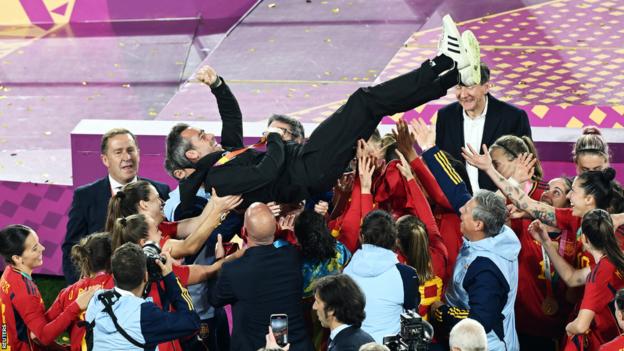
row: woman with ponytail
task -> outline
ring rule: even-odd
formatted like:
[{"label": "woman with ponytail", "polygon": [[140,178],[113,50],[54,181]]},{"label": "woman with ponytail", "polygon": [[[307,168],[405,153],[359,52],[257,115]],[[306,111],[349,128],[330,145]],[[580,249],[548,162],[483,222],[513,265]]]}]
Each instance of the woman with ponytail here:
[{"label": "woman with ponytail", "polygon": [[[616,294],[614,299],[615,311],[615,317],[620,329],[620,330],[624,330],[624,289],[619,289]],[[600,351],[619,351],[624,349],[624,334],[620,334],[620,335],[608,343],[601,346]]]},{"label": "woman with ponytail", "polygon": [[572,154],[576,166],[578,175],[587,171],[598,171],[609,167],[610,156],[608,144],[607,143],[602,136],[600,129],[594,126],[584,127],[582,134],[576,141]]},{"label": "woman with ponytail", "polygon": [[[231,196],[218,197],[214,190],[211,198],[200,216],[183,220],[178,222],[165,222],[162,210],[163,203],[153,185],[146,181],[138,181],[124,186],[109,202],[106,230],[114,232],[115,220],[135,214],[143,214],[152,218],[156,225],[163,234],[163,240],[157,242],[163,250],[170,250],[173,258],[178,259],[193,255],[199,251],[211,234],[228,212],[238,206],[242,201],[240,196]],[[180,240],[171,238],[179,238]]]},{"label": "woman with ponytail", "polygon": [[[593,268],[587,267],[575,269],[560,256],[556,247],[551,244],[548,234],[539,220],[532,222],[529,229],[535,240],[540,241],[545,249],[555,269],[563,281],[570,287],[585,285],[585,289],[578,316],[566,326],[566,331],[569,337],[567,346],[573,349],[575,343],[580,344],[590,343],[587,350],[598,350],[599,346],[619,335],[618,326],[611,313],[610,306],[616,291],[624,286],[624,253],[620,250],[614,235],[614,228],[611,216],[603,209],[592,209],[583,215],[581,240],[586,251],[590,253],[596,263]],[[581,340],[586,337],[590,340]]]},{"label": "woman with ponytail", "polygon": [[[64,311],[78,296],[80,292],[95,286],[100,286],[104,289],[110,289],[114,287],[114,283],[111,272],[111,257],[113,252],[111,248],[111,235],[107,231],[90,235],[84,238],[77,244],[72,247],[72,260],[80,272],[81,276],[80,280],[64,289],[60,292],[57,298],[47,312],[46,316],[49,320],[54,319]],[[84,315],[81,314],[79,320],[74,321],[71,325],[69,330],[70,340],[70,347],[72,351],[81,351],[86,345],[85,337],[86,331],[85,326],[79,321],[84,321]]]},{"label": "woman with ponytail", "polygon": [[0,319],[2,323],[2,349],[19,351],[49,349],[54,349],[60,347],[55,344],[55,339],[63,333],[80,315],[86,308],[96,288],[91,288],[78,295],[75,300],[53,318],[46,318],[45,308],[38,288],[32,277],[32,271],[43,265],[43,252],[45,248],[39,241],[37,233],[29,227],[22,225],[10,225],[0,230],[0,254],[4,259],[7,265],[0,279]]},{"label": "woman with ponytail", "polygon": [[[543,192],[548,189],[548,183],[543,181],[543,171],[537,153],[537,151],[531,139],[527,136],[519,137],[512,135],[506,135],[499,138],[490,146],[489,151],[495,169],[504,177],[508,179],[512,178],[518,183],[525,193],[535,200],[539,201]],[[529,175],[519,171],[518,163],[522,161],[524,154],[530,154],[536,160],[533,174],[529,179]]]}]

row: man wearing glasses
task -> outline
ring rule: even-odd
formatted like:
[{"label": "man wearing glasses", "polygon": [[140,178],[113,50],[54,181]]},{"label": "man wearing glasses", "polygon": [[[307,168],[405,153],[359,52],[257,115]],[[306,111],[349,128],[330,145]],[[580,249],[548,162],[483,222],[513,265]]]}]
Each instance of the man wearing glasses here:
[{"label": "man wearing glasses", "polygon": [[[492,145],[500,136],[512,134],[521,137],[525,135],[531,137],[531,129],[526,112],[512,105],[494,98],[489,92],[490,86],[490,71],[486,64],[481,61],[481,82],[468,86],[460,84],[455,88],[455,94],[458,101],[446,106],[438,111],[438,116],[436,126],[436,145],[441,149],[447,152],[457,159],[462,161],[461,147],[471,145],[476,149],[480,149],[481,144]],[[485,189],[495,191],[497,188],[488,176],[471,165],[466,164],[471,189],[473,193],[480,189]]]}]

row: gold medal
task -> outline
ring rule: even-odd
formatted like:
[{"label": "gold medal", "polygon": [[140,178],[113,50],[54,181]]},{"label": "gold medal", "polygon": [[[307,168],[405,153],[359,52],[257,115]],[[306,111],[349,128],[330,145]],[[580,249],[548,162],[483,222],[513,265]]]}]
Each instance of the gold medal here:
[{"label": "gold medal", "polygon": [[541,307],[544,314],[548,316],[552,316],[556,314],[558,310],[559,306],[557,301],[551,296],[547,296],[543,301]]}]

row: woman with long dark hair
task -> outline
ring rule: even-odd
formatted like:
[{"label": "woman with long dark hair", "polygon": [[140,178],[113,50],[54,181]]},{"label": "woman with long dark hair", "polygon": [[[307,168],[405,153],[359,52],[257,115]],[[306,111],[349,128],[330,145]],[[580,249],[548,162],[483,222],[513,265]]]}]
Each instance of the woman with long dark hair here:
[{"label": "woman with long dark hair", "polygon": [[614,234],[614,228],[611,216],[603,209],[594,209],[587,212],[582,218],[581,239],[585,250],[591,254],[596,263],[593,268],[587,267],[576,269],[560,256],[556,247],[551,244],[548,234],[539,220],[532,222],[529,229],[535,240],[540,241],[559,276],[569,287],[586,285],[578,316],[566,326],[566,332],[572,339],[568,342],[582,342],[583,336],[588,336],[590,346],[587,350],[597,350],[600,345],[614,338],[619,334],[617,324],[613,317],[609,307],[614,298],[615,292],[624,286],[624,254],[619,247]]},{"label": "woman with long dark hair", "polygon": [[7,349],[16,350],[39,350],[42,346],[52,348],[56,338],[63,333],[72,322],[77,320],[79,316],[86,308],[96,289],[92,287],[81,294],[59,314],[54,319],[48,320],[45,313],[45,308],[38,288],[32,277],[32,271],[43,265],[43,252],[45,248],[39,241],[37,233],[32,229],[23,225],[10,225],[0,230],[0,254],[4,259],[7,265],[0,280],[0,309],[2,325],[2,348],[6,343]]}]

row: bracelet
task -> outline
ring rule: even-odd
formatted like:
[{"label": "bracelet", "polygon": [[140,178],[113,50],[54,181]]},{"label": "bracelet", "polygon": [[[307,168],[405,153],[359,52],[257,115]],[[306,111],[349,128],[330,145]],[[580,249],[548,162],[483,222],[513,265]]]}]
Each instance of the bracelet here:
[{"label": "bracelet", "polygon": [[222,79],[218,76],[216,80],[211,84],[209,84],[209,86],[211,89],[215,89],[219,87],[222,83]]}]

